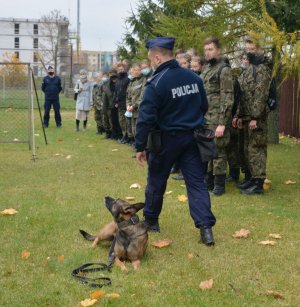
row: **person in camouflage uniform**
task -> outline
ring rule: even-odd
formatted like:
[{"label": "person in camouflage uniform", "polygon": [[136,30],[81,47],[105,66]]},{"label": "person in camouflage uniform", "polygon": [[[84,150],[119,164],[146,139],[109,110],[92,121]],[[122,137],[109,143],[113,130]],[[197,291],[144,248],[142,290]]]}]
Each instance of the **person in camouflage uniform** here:
[{"label": "person in camouflage uniform", "polygon": [[243,194],[263,194],[263,184],[266,177],[267,143],[267,120],[268,112],[267,101],[271,79],[271,75],[267,60],[264,55],[260,46],[254,43],[250,38],[245,41],[245,47],[249,61],[249,65],[239,79],[241,91],[241,101],[237,113],[238,120],[237,126],[244,129],[244,153],[247,167],[251,176],[245,179],[239,186]]},{"label": "person in camouflage uniform", "polygon": [[111,112],[114,107],[114,102],[113,97],[115,89],[115,85],[118,77],[117,72],[114,68],[109,71],[109,80],[103,83],[101,87],[102,98],[103,108],[104,123],[104,127],[106,134],[106,138],[111,138],[112,134],[112,129],[113,125],[112,120],[112,116]]},{"label": "person in camouflage uniform", "polygon": [[226,149],[230,139],[229,129],[231,122],[231,113],[233,102],[233,79],[230,66],[221,58],[221,48],[218,38],[210,37],[204,41],[204,48],[205,58],[208,63],[205,68],[201,76],[203,80],[208,100],[208,110],[205,116],[207,123],[207,127],[215,132],[215,139],[218,155],[216,159],[209,162],[207,176],[207,181],[208,189],[212,190],[213,195],[219,196],[225,193],[225,185],[227,158]]},{"label": "person in camouflage uniform", "polygon": [[104,78],[104,80],[108,80],[108,76],[107,73],[102,73],[104,74],[100,74],[97,81],[99,81],[94,85],[93,94],[93,101],[94,113],[94,117],[97,127],[96,135],[97,134],[101,134],[105,132],[103,118],[103,112],[102,108],[103,108],[102,98],[101,87],[103,83],[102,79]]}]

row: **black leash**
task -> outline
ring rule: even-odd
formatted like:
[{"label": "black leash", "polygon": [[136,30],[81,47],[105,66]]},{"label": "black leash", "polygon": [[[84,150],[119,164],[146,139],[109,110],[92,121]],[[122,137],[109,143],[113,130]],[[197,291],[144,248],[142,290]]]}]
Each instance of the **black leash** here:
[{"label": "black leash", "polygon": [[116,240],[116,238],[114,238],[114,239],[111,246],[109,251],[108,264],[102,263],[86,263],[77,268],[73,270],[71,274],[75,279],[83,284],[93,288],[101,288],[104,286],[110,286],[112,283],[112,279],[109,277],[96,277],[94,278],[85,276],[89,273],[92,273],[101,271],[106,270],[111,273],[111,268],[112,268],[115,257],[114,252],[114,248]]}]

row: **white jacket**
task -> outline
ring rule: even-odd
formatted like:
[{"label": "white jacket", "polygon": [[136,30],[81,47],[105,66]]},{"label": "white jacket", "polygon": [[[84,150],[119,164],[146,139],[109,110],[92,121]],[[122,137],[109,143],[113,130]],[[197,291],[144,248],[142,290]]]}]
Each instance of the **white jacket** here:
[{"label": "white jacket", "polygon": [[[88,81],[84,83],[83,83],[79,80],[77,80],[74,90],[76,94],[77,92],[78,94],[76,102],[76,109],[79,110],[86,111],[90,111],[91,107],[93,103],[93,83]],[[82,89],[81,91],[79,90]]]}]

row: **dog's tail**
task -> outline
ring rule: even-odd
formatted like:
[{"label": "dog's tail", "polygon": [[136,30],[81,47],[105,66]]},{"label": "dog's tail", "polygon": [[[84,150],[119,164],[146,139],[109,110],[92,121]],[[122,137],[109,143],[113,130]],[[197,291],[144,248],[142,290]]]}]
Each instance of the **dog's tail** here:
[{"label": "dog's tail", "polygon": [[86,240],[90,241],[94,241],[96,238],[95,236],[91,235],[85,231],[80,229],[81,230],[79,230],[81,234]]}]

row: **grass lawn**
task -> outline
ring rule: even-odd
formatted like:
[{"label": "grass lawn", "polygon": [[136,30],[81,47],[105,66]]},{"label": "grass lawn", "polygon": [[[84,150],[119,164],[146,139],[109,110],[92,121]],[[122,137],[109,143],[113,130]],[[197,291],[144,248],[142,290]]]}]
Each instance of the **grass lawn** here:
[{"label": "grass lawn", "polygon": [[[103,197],[107,195],[122,198],[133,195],[137,201],[144,201],[144,190],[146,182],[146,168],[139,167],[131,156],[133,152],[130,147],[118,144],[95,134],[95,122],[90,120],[87,132],[75,132],[75,110],[63,110],[63,129],[57,129],[51,116],[50,127],[46,130],[49,144],[44,145],[40,123],[36,120],[37,161],[33,163],[26,144],[0,144],[0,210],[13,207],[19,212],[14,215],[0,216],[0,306],[78,306],[93,290],[75,281],[70,275],[73,269],[86,262],[107,262],[109,243],[104,244],[93,250],[90,243],[81,237],[78,230],[82,229],[95,234],[103,224],[111,221],[111,216],[103,204]],[[115,266],[111,273],[103,272],[112,278],[112,286],[103,288],[106,293],[118,293],[121,297],[117,299],[102,297],[96,305],[109,306],[300,306],[300,192],[299,143],[284,137],[279,145],[269,146],[268,177],[272,182],[271,187],[263,196],[242,196],[232,183],[227,185],[226,195],[212,199],[212,207],[218,221],[214,229],[216,244],[212,249],[198,243],[200,233],[193,226],[186,203],[179,202],[176,196],[187,193],[181,183],[169,180],[167,191],[174,191],[165,197],[161,220],[161,234],[149,234],[149,245],[139,272],[133,272],[131,265],[128,273],[123,273]],[[169,247],[158,249],[151,246],[151,242],[165,237],[174,241]],[[246,239],[234,239],[231,234],[242,228],[250,230],[250,236]],[[212,278],[214,282],[211,290],[200,290],[199,283]],[[266,295],[268,290],[279,291],[285,299]],[[259,241],[274,240],[278,243],[273,246],[260,245]],[[131,183],[139,183],[143,187],[139,190],[129,190]],[[282,240],[268,238],[271,233],[281,234]],[[31,253],[28,259],[22,259],[21,254],[25,249]],[[287,180],[294,180],[297,184],[285,185]]]}]

